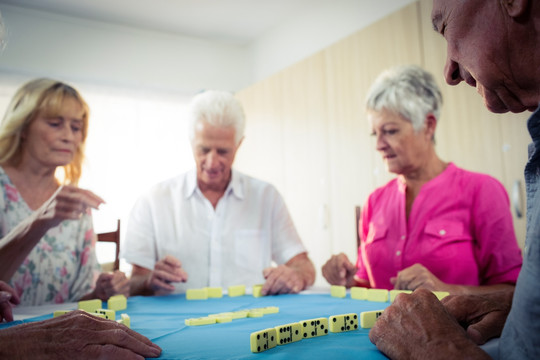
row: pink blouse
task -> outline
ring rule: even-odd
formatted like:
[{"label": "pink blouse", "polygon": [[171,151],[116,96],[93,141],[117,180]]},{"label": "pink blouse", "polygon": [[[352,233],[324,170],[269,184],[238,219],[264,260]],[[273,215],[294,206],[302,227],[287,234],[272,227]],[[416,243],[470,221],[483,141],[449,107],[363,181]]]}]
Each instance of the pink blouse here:
[{"label": "pink blouse", "polygon": [[376,288],[393,289],[390,278],[396,276],[399,271],[417,263],[422,264],[443,282],[474,286],[516,282],[522,263],[522,257],[514,232],[508,196],[502,184],[491,176],[463,170],[450,163],[440,175],[423,185],[413,204],[408,221],[406,217],[406,185],[399,177],[373,192],[363,208],[360,223],[361,244],[357,262],[357,275],[360,279],[369,280],[370,286]]}]

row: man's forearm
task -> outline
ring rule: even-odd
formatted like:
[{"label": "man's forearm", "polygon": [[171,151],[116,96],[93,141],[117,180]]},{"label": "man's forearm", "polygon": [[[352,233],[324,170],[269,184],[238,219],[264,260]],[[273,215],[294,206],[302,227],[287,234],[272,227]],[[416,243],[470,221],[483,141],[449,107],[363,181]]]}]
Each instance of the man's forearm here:
[{"label": "man's forearm", "polygon": [[304,282],[304,289],[305,289],[313,284],[315,280],[315,270],[313,264],[308,260],[299,270],[303,276]]},{"label": "man's forearm", "polygon": [[286,265],[294,269],[299,275],[303,279],[304,283],[303,289],[304,289],[314,284],[315,278],[315,269],[313,264],[305,252],[296,256],[287,263]]}]

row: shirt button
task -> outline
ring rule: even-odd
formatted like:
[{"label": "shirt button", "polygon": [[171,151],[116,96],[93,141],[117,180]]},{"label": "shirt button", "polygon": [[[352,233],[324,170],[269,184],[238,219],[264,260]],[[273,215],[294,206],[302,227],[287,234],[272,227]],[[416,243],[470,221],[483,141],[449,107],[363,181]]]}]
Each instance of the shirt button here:
[{"label": "shirt button", "polygon": [[406,236],[404,235],[402,235],[401,238],[401,240],[405,240]]},{"label": "shirt button", "polygon": [[444,236],[446,233],[447,232],[443,229],[439,231],[439,234],[442,236]]},{"label": "shirt button", "polygon": [[396,256],[400,256],[401,255],[401,251],[398,250],[396,253]]}]

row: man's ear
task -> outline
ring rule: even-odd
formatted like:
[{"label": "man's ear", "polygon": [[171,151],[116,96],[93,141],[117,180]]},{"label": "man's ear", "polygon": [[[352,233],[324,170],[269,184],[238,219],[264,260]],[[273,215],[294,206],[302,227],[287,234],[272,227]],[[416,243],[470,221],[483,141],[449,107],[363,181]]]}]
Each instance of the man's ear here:
[{"label": "man's ear", "polygon": [[502,4],[508,15],[513,18],[517,18],[523,15],[526,11],[529,5],[529,1],[527,0],[502,0]]}]

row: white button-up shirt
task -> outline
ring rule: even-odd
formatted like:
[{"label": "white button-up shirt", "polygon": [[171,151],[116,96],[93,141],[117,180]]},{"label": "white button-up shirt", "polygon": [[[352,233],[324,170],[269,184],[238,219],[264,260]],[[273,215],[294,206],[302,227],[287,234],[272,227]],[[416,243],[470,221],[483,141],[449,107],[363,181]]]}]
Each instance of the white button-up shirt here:
[{"label": "white button-up shirt", "polygon": [[152,270],[157,261],[167,255],[171,255],[179,259],[188,275],[187,283],[175,284],[177,292],[183,292],[187,289],[214,286],[225,287],[242,284],[248,286],[264,283],[263,269],[272,265],[272,261],[282,265],[295,256],[306,251],[299,237],[282,197],[272,185],[245,175],[233,170],[231,181],[215,209],[198,188],[196,178],[196,171],[192,170],[172,179],[159,183],[137,201],[131,213],[125,241],[122,247],[123,257],[129,262]]}]

